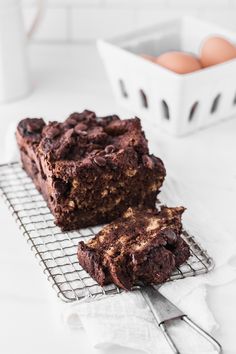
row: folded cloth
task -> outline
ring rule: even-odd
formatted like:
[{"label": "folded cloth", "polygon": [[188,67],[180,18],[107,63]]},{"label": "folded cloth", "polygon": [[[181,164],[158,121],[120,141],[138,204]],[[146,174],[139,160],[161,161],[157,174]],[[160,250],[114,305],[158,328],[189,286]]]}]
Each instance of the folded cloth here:
[{"label": "folded cloth", "polygon": [[[128,293],[125,292],[119,295],[110,296],[103,300],[87,303],[74,304],[64,309],[63,317],[69,327],[74,330],[83,327],[88,334],[90,343],[97,349],[105,349],[110,350],[115,346],[124,347],[152,354],[156,353],[167,354],[172,353],[162,333],[153,320],[153,316],[142,296],[138,291]],[[186,308],[188,313],[192,319],[197,318],[198,324],[209,330],[217,329],[217,325],[206,304],[206,292],[203,286],[192,291],[182,299],[177,295],[174,302],[183,309]],[[194,332],[184,323],[180,320],[175,320],[168,327],[168,331],[173,338],[181,353],[215,353],[214,348],[198,335]],[[190,307],[193,301],[197,302],[199,306]],[[202,311],[202,317],[198,318],[199,312]]]},{"label": "folded cloth", "polygon": [[[162,285],[159,291],[176,305],[201,327],[209,332],[213,332],[218,326],[207,304],[207,285],[217,286],[231,281],[236,278],[236,271],[232,265],[236,248],[236,243],[233,237],[220,226],[207,210],[198,202],[197,193],[194,198],[194,188],[185,184],[183,186],[173,178],[167,177],[161,193],[161,203],[171,206],[184,205],[188,208],[184,217],[184,226],[208,252],[215,262],[215,268],[212,272],[194,277],[173,281]],[[123,293],[119,295],[111,296],[99,301],[76,303],[66,308],[63,314],[64,321],[72,328],[83,326],[89,337],[90,342],[95,348],[112,350],[110,349],[115,346],[125,347],[145,352],[150,354],[159,353],[163,354],[172,352],[160,330],[156,325],[152,314],[144,299],[139,291],[128,293]],[[181,353],[215,353],[214,348],[204,339],[193,331],[184,323],[176,320],[168,328]],[[222,237],[224,250],[222,251]]]}]

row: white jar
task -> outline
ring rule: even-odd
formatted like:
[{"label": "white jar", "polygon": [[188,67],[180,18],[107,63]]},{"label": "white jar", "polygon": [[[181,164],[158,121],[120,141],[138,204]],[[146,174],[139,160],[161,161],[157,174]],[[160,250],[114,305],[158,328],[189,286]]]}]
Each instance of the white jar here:
[{"label": "white jar", "polygon": [[21,0],[0,0],[0,102],[10,101],[24,96],[29,93],[31,86],[27,54],[26,45],[26,38],[24,30],[23,20],[21,10]]}]

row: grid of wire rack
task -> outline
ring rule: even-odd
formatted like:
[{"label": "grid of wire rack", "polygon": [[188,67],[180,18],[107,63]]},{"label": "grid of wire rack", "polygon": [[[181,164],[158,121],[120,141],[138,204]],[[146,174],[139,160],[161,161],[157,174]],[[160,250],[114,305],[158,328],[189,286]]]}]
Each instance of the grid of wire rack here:
[{"label": "grid of wire rack", "polygon": [[[71,232],[63,232],[54,223],[54,219],[42,196],[36,189],[32,181],[22,168],[19,162],[15,162],[7,164],[0,165],[0,191],[8,206],[16,220],[22,232],[43,269],[44,272],[61,299],[67,302],[79,300],[85,297],[96,298],[100,295],[115,294],[121,291],[113,284],[103,287],[99,286],[86,272],[79,264],[77,260],[77,248],[78,242],[82,240],[86,241],[97,233],[101,227],[93,227]],[[214,265],[212,258],[207,254],[207,251],[202,249],[193,236],[184,231],[182,236],[190,246],[191,252],[191,256],[187,262],[173,272],[170,278],[170,281],[200,274],[210,271]]]}]

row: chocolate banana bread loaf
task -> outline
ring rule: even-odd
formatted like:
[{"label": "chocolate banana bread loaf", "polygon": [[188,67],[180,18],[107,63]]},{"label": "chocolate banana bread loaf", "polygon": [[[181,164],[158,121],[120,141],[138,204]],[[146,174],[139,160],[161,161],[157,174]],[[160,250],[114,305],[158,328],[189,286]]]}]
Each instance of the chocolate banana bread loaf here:
[{"label": "chocolate banana bread loaf", "polygon": [[129,290],[135,285],[142,284],[157,284],[162,283],[168,279],[175,267],[180,265],[186,261],[190,255],[190,250],[188,245],[181,237],[182,226],[181,217],[185,209],[181,207],[172,208],[162,207],[159,211],[155,210],[139,210],[132,208],[128,208],[126,212],[119,218],[103,228],[97,235],[86,243],[81,241],[78,246],[78,259],[81,266],[102,286],[113,282],[119,287]]},{"label": "chocolate banana bread loaf", "polygon": [[16,136],[21,156],[23,167],[34,182],[37,188],[43,195],[55,218],[55,223],[64,230],[70,230],[109,222],[120,216],[129,206],[145,206],[150,208],[154,207],[157,195],[165,177],[165,169],[161,159],[149,154],[147,142],[138,118],[120,120],[116,115],[99,118],[93,112],[86,110],[81,113],[73,113],[63,123],[55,122],[45,123],[43,119],[29,118],[24,119],[18,124]]}]

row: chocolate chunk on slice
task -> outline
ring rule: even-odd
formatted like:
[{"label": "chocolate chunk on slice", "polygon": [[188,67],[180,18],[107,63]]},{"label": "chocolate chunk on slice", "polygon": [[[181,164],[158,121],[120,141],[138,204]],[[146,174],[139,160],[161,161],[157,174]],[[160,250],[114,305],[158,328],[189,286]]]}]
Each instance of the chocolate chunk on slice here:
[{"label": "chocolate chunk on slice", "polygon": [[41,118],[27,118],[19,122],[18,127],[18,129],[21,135],[25,138],[29,140],[29,138],[33,144],[34,140],[35,142],[40,141],[42,131],[45,125],[45,123],[43,119]]},{"label": "chocolate chunk on slice", "polygon": [[94,161],[98,166],[102,167],[106,165],[106,159],[100,156],[96,156],[94,157]]},{"label": "chocolate chunk on slice", "polygon": [[188,245],[181,237],[182,227],[181,216],[185,209],[184,207],[169,208],[161,206],[161,210],[128,208],[123,216],[106,226],[93,238],[89,240],[86,244],[82,241],[78,244],[78,259],[80,264],[101,286],[113,282],[119,287],[128,290],[132,289],[133,286],[140,284],[157,284],[165,282],[170,276],[175,267],[180,265],[186,261],[190,255],[190,250]]}]

